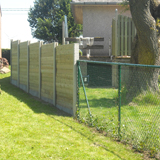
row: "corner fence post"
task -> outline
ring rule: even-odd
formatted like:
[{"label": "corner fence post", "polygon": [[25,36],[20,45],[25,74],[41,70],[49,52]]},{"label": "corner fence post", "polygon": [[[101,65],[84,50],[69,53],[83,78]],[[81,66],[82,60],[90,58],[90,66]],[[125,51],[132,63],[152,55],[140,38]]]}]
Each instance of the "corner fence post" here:
[{"label": "corner fence post", "polygon": [[121,124],[121,65],[118,65],[118,74],[119,82],[118,95],[119,99],[118,110],[118,135],[120,139]]},{"label": "corner fence post", "polygon": [[80,73],[79,66],[80,68],[80,63],[81,62],[77,61],[77,65],[78,73],[77,77],[78,79],[78,84],[77,88],[78,86],[77,93],[77,108],[78,106],[77,113],[77,118],[79,121],[80,116],[79,118],[80,114],[79,112],[80,110],[79,102],[80,100],[80,90],[79,92],[80,86]]}]

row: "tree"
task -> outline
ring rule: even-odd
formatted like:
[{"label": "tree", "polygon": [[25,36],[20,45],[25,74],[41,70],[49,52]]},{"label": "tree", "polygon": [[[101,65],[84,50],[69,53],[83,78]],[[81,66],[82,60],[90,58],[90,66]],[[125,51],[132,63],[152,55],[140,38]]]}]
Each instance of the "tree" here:
[{"label": "tree", "polygon": [[[131,62],[132,63],[137,64],[156,65],[160,65],[159,55],[160,53],[159,45],[160,43],[160,31],[159,26],[160,9],[160,5],[157,0],[129,0],[129,4],[132,17],[134,23],[137,31],[137,34],[132,45]],[[159,69],[153,68],[146,68],[130,67],[129,71],[129,81],[127,87],[127,99],[131,99],[139,93],[146,91],[154,92],[154,93],[159,91],[158,83]],[[123,3],[127,5],[127,0]]]},{"label": "tree", "polygon": [[74,23],[73,14],[72,16],[70,5],[70,1],[72,0],[36,0],[34,3],[34,7],[30,8],[30,10],[28,14],[28,21],[32,30],[32,33],[33,37],[38,38],[36,39],[43,40],[45,43],[50,42],[56,41],[58,40],[60,44],[62,41],[62,22],[64,19],[64,15],[67,15],[68,20],[69,36],[79,36],[80,34],[80,32],[72,32],[75,30],[82,30],[82,25],[78,25]]}]

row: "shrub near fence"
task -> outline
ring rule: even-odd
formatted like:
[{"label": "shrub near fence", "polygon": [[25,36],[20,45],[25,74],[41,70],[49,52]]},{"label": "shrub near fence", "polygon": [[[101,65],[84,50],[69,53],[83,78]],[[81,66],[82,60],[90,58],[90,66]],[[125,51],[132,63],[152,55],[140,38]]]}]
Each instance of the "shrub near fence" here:
[{"label": "shrub near fence", "polygon": [[[58,46],[58,43],[54,43],[48,44],[43,45],[42,42],[39,42],[31,44],[28,42],[12,41],[11,44],[11,83],[13,84],[34,96],[40,98],[45,101],[50,103],[74,116],[76,112],[76,101],[77,89],[76,85],[77,79],[76,66],[76,62],[79,58],[79,44],[72,44],[68,45]],[[69,101],[67,100],[69,95]]]},{"label": "shrub near fence", "polygon": [[[141,92],[136,93],[135,88],[140,88],[143,86],[139,86],[138,80],[141,79],[143,85],[148,78],[149,74],[144,73],[144,68],[148,67],[148,73],[152,72],[154,67],[160,68],[159,66],[149,66],[129,64],[119,63],[96,62],[90,61],[83,61],[81,59],[78,63],[78,80],[79,84],[78,105],[78,117],[79,121],[95,127],[98,131],[103,132],[112,137],[125,143],[132,144],[133,148],[141,152],[144,151],[148,151],[152,157],[160,155],[160,93],[153,93],[148,90]],[[106,86],[106,80],[102,81],[105,75],[110,80],[112,76],[112,84]],[[85,66],[89,66],[89,72],[87,72],[88,68],[86,67],[86,71],[83,70],[81,75],[81,69],[85,64],[84,63],[93,65],[85,65]],[[128,76],[124,78],[125,74],[121,74],[127,71],[128,75],[132,72],[136,74],[130,74],[135,77]],[[113,79],[117,79],[118,84],[118,88],[115,88]],[[102,64],[105,65],[106,71],[100,69]],[[99,76],[97,77],[90,76],[91,72],[91,66],[92,66],[92,74]],[[110,71],[107,68],[112,68],[112,72],[115,75],[110,75]],[[98,84],[98,82],[94,83],[93,82],[99,78],[101,85]],[[104,75],[98,73],[102,71]],[[133,85],[129,85],[131,80]],[[134,92],[128,92],[129,89]],[[86,79],[87,76],[90,79]],[[117,72],[114,71],[116,68]],[[96,64],[96,68],[94,67]]]},{"label": "shrub near fence", "polygon": [[10,64],[10,49],[2,49],[2,57],[7,59],[9,64]]}]

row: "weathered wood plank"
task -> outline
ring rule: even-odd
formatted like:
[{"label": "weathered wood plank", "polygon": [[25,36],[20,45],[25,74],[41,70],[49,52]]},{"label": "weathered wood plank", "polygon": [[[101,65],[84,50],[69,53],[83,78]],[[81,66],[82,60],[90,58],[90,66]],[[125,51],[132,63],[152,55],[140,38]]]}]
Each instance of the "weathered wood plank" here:
[{"label": "weathered wood plank", "polygon": [[20,80],[20,84],[28,85],[27,84],[27,80],[21,79]]},{"label": "weathered wood plank", "polygon": [[41,97],[44,97],[52,100],[53,96],[53,94],[49,94],[47,93],[41,92]]},{"label": "weathered wood plank", "polygon": [[57,71],[56,76],[60,76],[61,74],[65,74],[72,75],[72,71],[74,71],[70,69],[64,70],[60,69],[62,70],[57,69]]},{"label": "weathered wood plank", "polygon": [[34,91],[39,92],[38,87],[38,86],[29,85],[29,89]]},{"label": "weathered wood plank", "polygon": [[56,100],[57,104],[64,107],[69,109],[73,109],[72,106],[73,106],[72,102],[70,102],[64,101],[66,100],[61,98]]},{"label": "weathered wood plank", "polygon": [[49,88],[49,87],[53,87],[53,80],[49,81],[46,81],[42,80],[42,87],[46,87],[45,86]]},{"label": "weathered wood plank", "polygon": [[73,90],[73,85],[71,84],[62,84],[57,82],[56,84],[57,92],[59,88],[61,89],[62,88],[70,90]]},{"label": "weathered wood plank", "polygon": [[41,76],[42,74],[42,79],[53,79],[53,72],[52,74],[48,74],[42,73]]}]

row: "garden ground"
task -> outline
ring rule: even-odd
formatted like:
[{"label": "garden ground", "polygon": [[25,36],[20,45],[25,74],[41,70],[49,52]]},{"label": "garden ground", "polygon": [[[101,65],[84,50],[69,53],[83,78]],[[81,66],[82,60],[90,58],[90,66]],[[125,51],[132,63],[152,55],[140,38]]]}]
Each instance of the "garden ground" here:
[{"label": "garden ground", "polygon": [[63,112],[58,110],[51,105],[34,98],[16,87],[10,84],[10,73],[6,74],[0,74],[0,113],[0,125],[1,123],[0,132],[1,141],[0,146],[0,155],[1,159],[19,160],[32,159],[70,159],[68,160],[75,159],[98,159],[121,160],[119,159],[134,160],[143,159],[143,155],[139,153],[134,153],[134,151],[130,149],[130,146],[115,142],[106,137],[101,134],[94,132],[92,128],[89,128],[82,124],[77,123],[74,119]]}]

